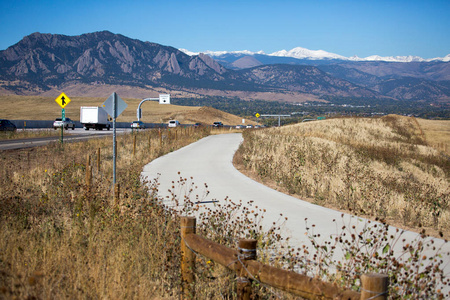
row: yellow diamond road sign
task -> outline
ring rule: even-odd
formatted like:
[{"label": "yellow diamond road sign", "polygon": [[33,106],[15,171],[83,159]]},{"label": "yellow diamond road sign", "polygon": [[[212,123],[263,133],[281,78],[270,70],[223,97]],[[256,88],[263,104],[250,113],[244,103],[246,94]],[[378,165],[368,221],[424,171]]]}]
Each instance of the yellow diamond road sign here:
[{"label": "yellow diamond road sign", "polygon": [[258,113],[257,112],[255,116],[258,118],[260,117],[260,114]]},{"label": "yellow diamond road sign", "polygon": [[56,103],[57,103],[62,107],[60,108],[65,108],[66,105],[71,101],[69,97],[67,97],[64,93],[60,93],[62,94],[60,95],[55,99]]}]

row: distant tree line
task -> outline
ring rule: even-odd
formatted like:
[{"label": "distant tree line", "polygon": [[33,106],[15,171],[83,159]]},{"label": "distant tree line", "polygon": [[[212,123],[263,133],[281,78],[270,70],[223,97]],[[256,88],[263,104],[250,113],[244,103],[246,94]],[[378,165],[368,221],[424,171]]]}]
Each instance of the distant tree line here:
[{"label": "distant tree line", "polygon": [[196,98],[175,98],[170,100],[173,104],[187,106],[207,106],[211,107],[236,115],[244,117],[253,116],[257,113],[262,114],[288,114],[293,110],[293,105],[288,103],[257,100],[246,101],[236,97],[228,97],[210,96],[212,97]]},{"label": "distant tree line", "polygon": [[[171,100],[173,104],[187,106],[208,106],[236,115],[243,117],[254,117],[256,113],[263,114],[287,114],[292,115],[291,118],[282,119],[284,124],[294,122],[298,122],[307,118],[316,118],[320,116],[326,116],[330,117],[339,116],[369,116],[390,114],[407,115],[412,115],[416,117],[431,119],[450,119],[450,105],[446,104],[438,105],[429,102],[425,102],[385,99],[356,98],[340,97],[327,97],[322,99],[329,101],[327,103],[311,102],[307,104],[297,105],[290,103],[272,101],[256,100],[248,101],[237,98],[213,96],[199,98],[174,98]],[[273,123],[273,120],[265,119],[264,123]]]}]

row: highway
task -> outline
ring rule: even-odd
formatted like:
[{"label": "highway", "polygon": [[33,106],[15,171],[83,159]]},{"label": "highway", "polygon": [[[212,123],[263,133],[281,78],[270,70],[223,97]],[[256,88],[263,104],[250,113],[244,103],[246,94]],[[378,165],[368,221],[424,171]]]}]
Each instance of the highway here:
[{"label": "highway", "polygon": [[[30,138],[18,139],[12,139],[0,140],[0,150],[10,150],[28,148],[42,146],[53,142],[57,142],[61,139],[60,135],[55,135],[57,136],[45,137]],[[94,138],[112,135],[114,131],[110,130],[110,131],[105,130],[101,131],[95,130],[90,130],[86,131],[81,128],[77,128],[74,130],[64,130],[63,141],[66,142],[74,142]],[[121,129],[116,129],[116,133],[118,134],[131,131],[131,129],[119,128]]]},{"label": "highway", "polygon": [[[156,159],[144,167],[142,177],[151,180],[158,178],[158,194],[161,200],[165,205],[174,206],[170,190],[175,191],[176,196],[182,203],[185,195],[189,195],[192,201],[196,200],[196,194],[200,199],[203,206],[214,206],[214,202],[225,203],[225,197],[239,203],[241,199],[245,204],[249,201],[254,201],[251,205],[252,209],[260,208],[266,210],[262,224],[266,230],[272,226],[273,222],[279,223],[287,217],[282,229],[282,235],[290,238],[290,245],[297,248],[305,245],[312,249],[311,244],[306,234],[305,220],[307,217],[309,228],[314,224],[314,234],[320,234],[319,241],[330,240],[330,236],[336,236],[344,225],[348,228],[355,226],[355,232],[359,232],[366,226],[373,226],[375,222],[368,224],[366,220],[306,202],[267,187],[243,175],[232,164],[232,158],[242,140],[242,135],[237,133],[209,136],[195,143]],[[192,176],[194,184],[198,189],[191,193],[188,190],[190,185],[181,186],[176,183],[181,176],[189,181]],[[450,252],[450,245],[439,239],[432,239],[435,247],[440,248],[445,252]],[[407,231],[401,237],[406,239],[406,243],[411,243],[420,236],[416,233]],[[400,241],[393,249],[398,256],[402,251],[403,245]],[[425,254],[429,257],[437,254],[429,247]],[[450,265],[447,261],[444,270],[446,274],[450,274]],[[336,252],[335,259],[342,259],[343,253]],[[395,234],[396,228],[390,226],[390,234]],[[201,196],[206,192],[205,183],[209,194],[205,197]],[[202,210],[196,213],[197,218],[201,216]],[[445,260],[450,257],[444,256]]]}]

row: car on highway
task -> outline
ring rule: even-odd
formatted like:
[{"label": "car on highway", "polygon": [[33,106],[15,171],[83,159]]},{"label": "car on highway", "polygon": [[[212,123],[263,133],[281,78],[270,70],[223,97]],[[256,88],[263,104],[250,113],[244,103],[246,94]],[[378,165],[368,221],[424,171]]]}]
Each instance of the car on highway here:
[{"label": "car on highway", "polygon": [[145,129],[145,124],[141,121],[133,121],[131,124],[131,128],[134,129]]},{"label": "car on highway", "polygon": [[168,127],[176,127],[180,125],[179,121],[177,120],[170,120],[168,123]]},{"label": "car on highway", "polygon": [[217,121],[213,123],[213,127],[219,128],[224,126],[222,122]]},{"label": "car on highway", "polygon": [[70,128],[73,130],[75,129],[75,123],[69,118],[65,118],[65,121],[62,120],[62,118],[56,118],[53,124],[53,128],[56,130],[58,128],[63,128],[67,130]]},{"label": "car on highway", "polygon": [[235,129],[243,129],[246,127],[243,125],[236,125]]},{"label": "car on highway", "polygon": [[15,125],[10,121],[5,119],[0,119],[0,131],[15,131],[17,129]]}]

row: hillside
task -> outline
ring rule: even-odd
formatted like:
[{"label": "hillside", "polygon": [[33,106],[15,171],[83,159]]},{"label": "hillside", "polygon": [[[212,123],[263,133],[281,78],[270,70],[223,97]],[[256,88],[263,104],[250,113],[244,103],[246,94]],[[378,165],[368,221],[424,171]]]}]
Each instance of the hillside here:
[{"label": "hillside", "polygon": [[[161,105],[157,102],[149,101],[145,101],[141,107],[142,111],[142,121],[148,123],[165,123],[171,119],[177,119],[183,124],[194,124],[198,122],[209,125],[216,121],[220,121],[227,125],[233,125],[242,124],[242,118],[210,107],[200,107],[169,105]],[[1,118],[16,120],[20,119],[35,120],[51,120],[61,116],[61,109],[55,101],[54,97],[30,96],[21,96],[11,95],[9,96],[0,96],[0,107],[2,107]],[[94,97],[90,98],[86,97],[71,97],[71,102],[65,107],[66,117],[79,121],[80,106],[100,106],[107,98]],[[136,120],[136,111],[142,99],[122,98],[128,105],[127,109],[117,118],[117,122],[131,122]],[[246,120],[246,124],[256,124],[250,120]]]},{"label": "hillside", "polygon": [[397,227],[414,230],[419,232],[426,228],[428,234],[449,239],[450,226],[449,189],[450,168],[448,155],[442,152],[450,140],[449,121],[417,120],[413,118],[390,115],[380,118],[346,118],[304,123],[265,130],[244,133],[245,140],[236,157],[237,166],[252,177],[285,192],[310,201],[316,204],[373,218],[384,219]]}]

